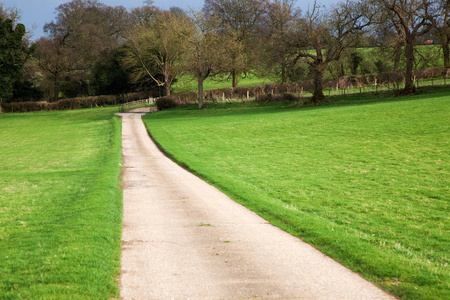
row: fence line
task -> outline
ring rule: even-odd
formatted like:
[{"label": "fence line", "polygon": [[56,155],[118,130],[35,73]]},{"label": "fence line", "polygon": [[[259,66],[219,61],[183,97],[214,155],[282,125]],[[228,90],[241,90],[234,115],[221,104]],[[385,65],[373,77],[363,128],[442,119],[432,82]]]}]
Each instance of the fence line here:
[{"label": "fence line", "polygon": [[121,104],[119,107],[119,112],[126,112],[136,108],[144,107],[144,106],[153,104],[155,102],[155,98],[153,98],[149,97],[151,98],[133,101]]}]

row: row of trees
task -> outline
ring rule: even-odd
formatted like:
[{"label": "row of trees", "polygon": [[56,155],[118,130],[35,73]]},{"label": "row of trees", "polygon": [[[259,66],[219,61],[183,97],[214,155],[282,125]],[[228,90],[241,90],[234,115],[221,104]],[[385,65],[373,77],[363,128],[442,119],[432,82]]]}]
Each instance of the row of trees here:
[{"label": "row of trees", "polygon": [[[203,81],[209,76],[220,73],[229,75],[232,87],[236,87],[240,77],[251,72],[257,72],[262,75],[276,77],[278,82],[287,82],[301,71],[314,80],[313,102],[324,100],[322,83],[329,66],[350,55],[355,72],[361,59],[355,52],[356,47],[376,46],[394,60],[393,71],[401,70],[405,72],[405,94],[415,90],[412,77],[415,58],[415,46],[431,39],[441,44],[445,67],[450,68],[450,52],[448,44],[450,33],[449,22],[450,0],[348,0],[328,9],[315,1],[304,14],[298,9],[294,0],[206,0],[201,11],[187,11],[174,7],[168,11],[160,10],[149,0],[144,1],[144,5],[129,12],[123,6],[111,7],[94,0],[73,0],[58,7],[56,19],[43,27],[48,36],[38,39],[33,46],[21,41],[26,31],[22,24],[16,25],[18,16],[1,8],[0,36],[12,36],[7,45],[1,48],[20,54],[21,63],[15,64],[10,77],[0,74],[1,80],[23,87],[21,93],[4,92],[0,97],[7,100],[14,98],[22,99],[42,93],[44,98],[56,100],[62,96],[74,96],[100,94],[116,94],[139,90],[154,89],[170,96],[171,86],[183,73],[193,75],[198,79],[199,95],[199,107],[203,105]],[[1,52],[0,58],[3,65],[8,54]]]}]

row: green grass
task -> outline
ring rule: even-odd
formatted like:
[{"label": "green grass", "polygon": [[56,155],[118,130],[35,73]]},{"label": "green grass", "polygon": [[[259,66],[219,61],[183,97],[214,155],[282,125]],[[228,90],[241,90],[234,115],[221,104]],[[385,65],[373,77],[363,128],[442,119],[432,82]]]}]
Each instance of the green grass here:
[{"label": "green grass", "polygon": [[[182,93],[186,92],[197,91],[198,87],[197,79],[191,76],[182,76],[172,87],[172,93]],[[228,88],[232,88],[232,83],[230,77],[229,79],[225,73],[225,75],[207,78],[204,83],[204,90],[210,90]],[[273,80],[266,78],[259,78],[253,75],[249,75],[244,77],[239,78],[238,85],[240,87],[247,87],[251,86],[260,85],[273,82]]]},{"label": "green grass", "polygon": [[448,262],[450,229],[448,213],[449,194],[450,89],[446,88],[434,93],[398,98],[388,96],[354,95],[335,99],[334,103],[327,106],[281,109],[282,104],[233,104],[209,105],[207,110],[197,111],[195,107],[181,108],[149,114],[144,118],[149,131],[164,150],[180,164],[186,166],[238,201],[276,225],[309,243],[393,294],[406,299],[450,299]]},{"label": "green grass", "polygon": [[110,299],[119,295],[116,282],[120,269],[120,249],[122,206],[122,193],[119,187],[121,154],[121,121],[113,115],[117,108],[57,112],[46,112],[0,115],[0,299]]}]

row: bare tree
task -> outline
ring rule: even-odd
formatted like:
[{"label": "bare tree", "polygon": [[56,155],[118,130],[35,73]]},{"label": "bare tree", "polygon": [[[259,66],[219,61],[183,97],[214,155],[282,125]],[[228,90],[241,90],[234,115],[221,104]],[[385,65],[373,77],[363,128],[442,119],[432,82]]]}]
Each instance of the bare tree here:
[{"label": "bare tree", "polygon": [[300,16],[301,11],[296,6],[296,0],[276,0],[268,4],[267,14],[266,15],[264,25],[261,29],[262,32],[259,43],[262,49],[261,66],[265,69],[270,70],[269,72],[275,73],[281,80],[281,82],[287,82],[289,75],[296,63],[295,56],[289,55],[287,42],[295,27],[295,22]]},{"label": "bare tree", "polygon": [[[42,86],[50,85],[46,90],[47,96],[54,100],[58,99],[61,89],[61,80],[70,73],[71,63],[69,54],[71,49],[63,43],[67,35],[50,38],[43,37],[36,42],[36,50],[32,57],[33,62],[43,71],[44,79],[38,84]],[[47,79],[50,83],[49,84],[45,83]]]},{"label": "bare tree", "polygon": [[370,31],[373,37],[377,42],[376,46],[378,46],[380,51],[381,55],[386,57],[383,61],[383,63],[392,58],[393,62],[393,71],[398,71],[400,66],[400,62],[403,52],[404,41],[401,32],[398,32],[396,26],[393,25],[396,21],[393,15],[384,13],[381,14],[379,13],[374,23],[373,27]]},{"label": "bare tree", "polygon": [[380,13],[387,15],[398,34],[399,39],[404,42],[405,48],[406,67],[405,74],[405,86],[403,93],[408,94],[414,92],[415,88],[413,80],[414,48],[417,38],[429,32],[436,25],[434,21],[436,9],[435,8],[436,2],[432,0],[377,0],[373,3],[376,3]]},{"label": "bare tree", "polygon": [[14,27],[15,26],[16,26],[18,21],[21,19],[21,14],[18,8],[16,7],[8,7],[6,6],[2,3],[0,3],[0,18],[4,19],[2,20],[10,19],[12,22]]},{"label": "bare tree", "polygon": [[441,38],[441,41],[443,53],[444,65],[445,68],[450,68],[450,50],[449,46],[450,36],[450,0],[441,0],[439,7],[440,13],[437,18],[436,23],[437,29]]},{"label": "bare tree", "polygon": [[324,7],[315,2],[311,8],[307,11],[305,17],[299,19],[297,25],[297,29],[290,43],[289,51],[300,61],[308,64],[313,72],[314,91],[311,102],[317,102],[322,101],[325,97],[323,91],[323,79],[324,73],[330,62],[335,61],[340,59],[345,49],[354,45],[356,34],[370,24],[371,18],[364,17],[364,12],[368,12],[368,7],[358,2],[352,1],[344,2],[327,12]]},{"label": "bare tree", "polygon": [[236,48],[228,47],[229,66],[232,77],[232,86],[236,87],[238,83],[238,78],[241,73],[247,70],[251,60],[251,50],[255,48],[252,45],[254,36],[258,26],[260,26],[267,9],[268,0],[205,0],[203,11],[207,18],[219,19],[220,23],[221,34],[226,35],[228,40],[234,40],[233,44]]}]

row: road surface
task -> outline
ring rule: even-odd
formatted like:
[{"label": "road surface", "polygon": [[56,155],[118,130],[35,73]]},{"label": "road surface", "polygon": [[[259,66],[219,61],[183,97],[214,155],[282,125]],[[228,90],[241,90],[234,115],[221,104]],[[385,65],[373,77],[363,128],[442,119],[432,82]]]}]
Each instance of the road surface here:
[{"label": "road surface", "polygon": [[142,113],[123,113],[124,201],[121,274],[120,285],[122,299],[395,299],[309,245],[277,228],[229,198],[218,190],[178,166],[162,154],[149,137],[141,120]]}]

